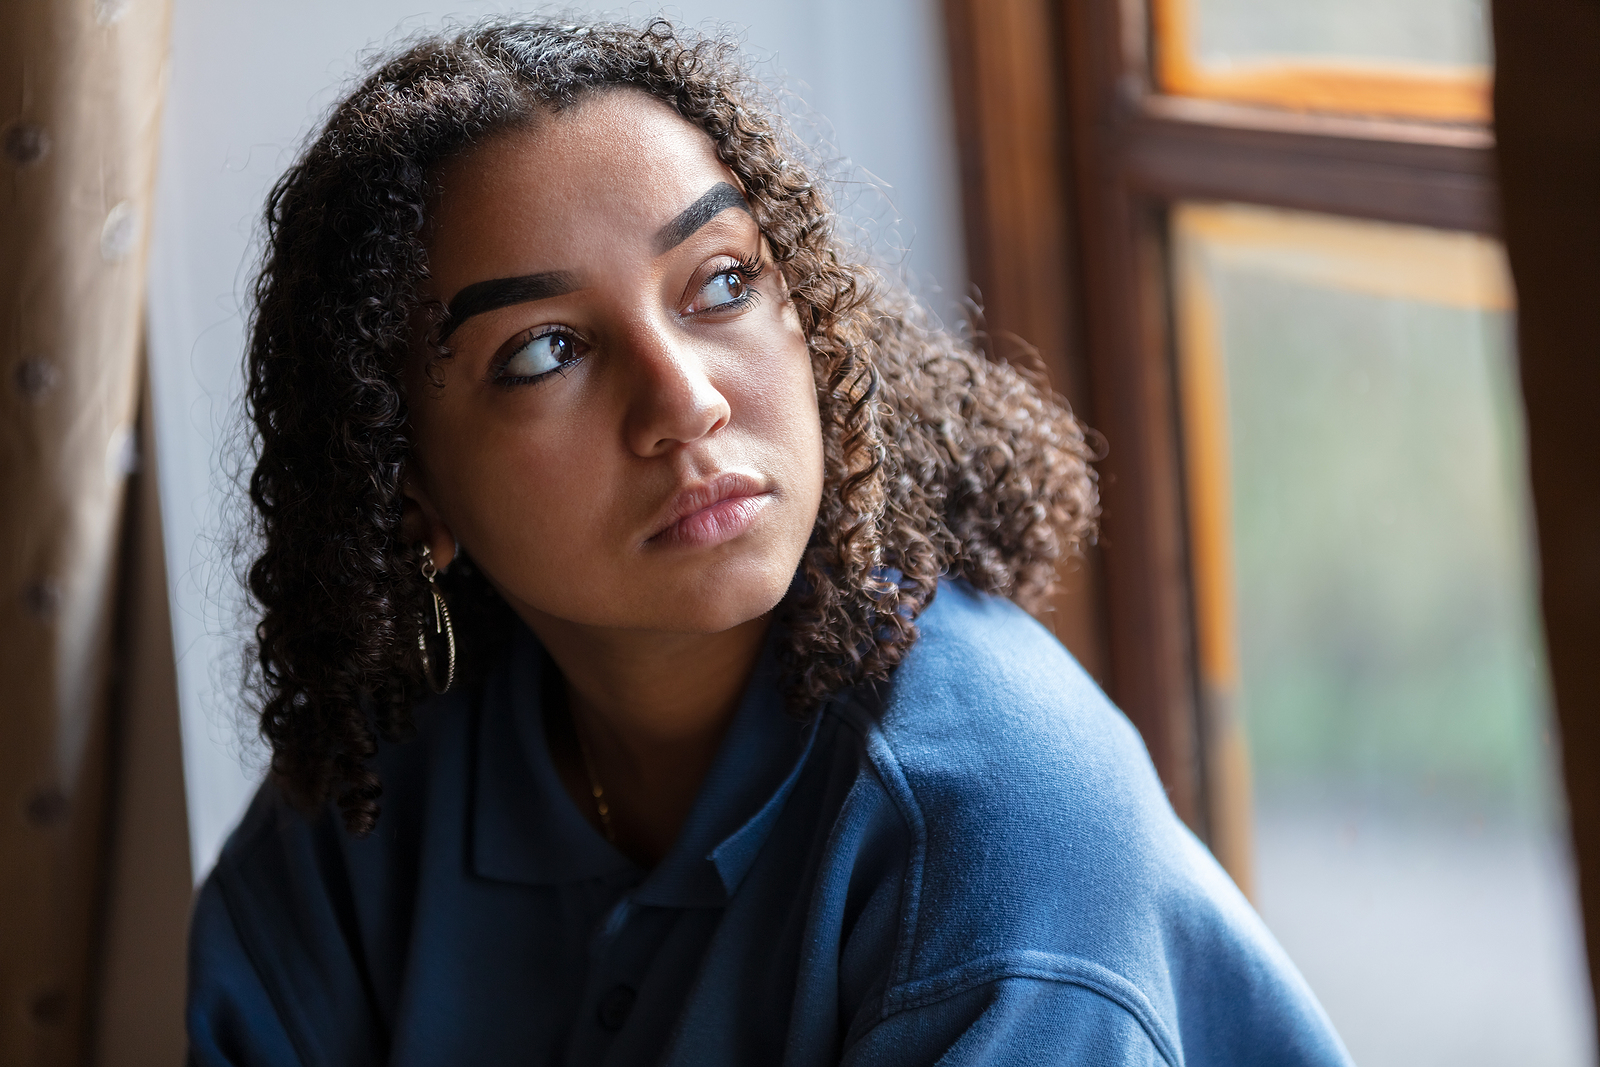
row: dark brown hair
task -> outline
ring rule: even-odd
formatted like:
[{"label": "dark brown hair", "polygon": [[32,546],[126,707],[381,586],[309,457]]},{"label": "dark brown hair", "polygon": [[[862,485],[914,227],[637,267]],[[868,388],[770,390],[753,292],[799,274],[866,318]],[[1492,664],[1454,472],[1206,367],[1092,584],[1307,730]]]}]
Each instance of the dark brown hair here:
[{"label": "dark brown hair", "polygon": [[[476,144],[597,91],[629,86],[664,101],[710,137],[721,160],[736,174],[790,289],[809,344],[824,431],[825,494],[798,578],[783,605],[790,705],[804,715],[847,686],[889,676],[916,638],[915,620],[946,575],[1032,607],[1049,592],[1056,562],[1092,534],[1098,499],[1083,431],[1068,411],[1028,377],[934,325],[902,288],[886,281],[841,240],[822,185],[728,42],[683,34],[666,23],[565,25],[495,21],[453,35],[422,38],[370,73],[271,192],[246,370],[256,466],[249,482],[260,546],[247,581],[262,610],[255,649],[262,735],[272,744],[272,774],[305,805],[336,800],[352,832],[374,825],[380,786],[370,764],[380,738],[404,737],[423,686],[417,627],[432,614],[416,548],[401,535],[402,477],[411,444],[402,374],[428,268],[425,226],[431,183],[441,164]],[[493,658],[513,620],[466,558],[443,578],[463,651],[481,667]]]}]

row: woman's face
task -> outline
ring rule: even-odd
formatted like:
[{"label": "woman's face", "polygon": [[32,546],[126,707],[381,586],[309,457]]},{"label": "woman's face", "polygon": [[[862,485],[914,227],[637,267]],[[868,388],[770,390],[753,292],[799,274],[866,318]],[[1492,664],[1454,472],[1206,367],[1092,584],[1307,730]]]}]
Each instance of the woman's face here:
[{"label": "woman's face", "polygon": [[681,632],[716,632],[763,615],[784,595],[812,530],[822,489],[823,447],[806,340],[784,284],[730,173],[703,132],[642,92],[611,91],[477,147],[444,168],[432,221],[428,296],[450,309],[444,340],[453,355],[436,363],[432,384],[419,351],[407,377],[415,446],[407,480],[410,526],[443,562],[458,541],[512,606],[534,626],[552,619],[594,627]]}]

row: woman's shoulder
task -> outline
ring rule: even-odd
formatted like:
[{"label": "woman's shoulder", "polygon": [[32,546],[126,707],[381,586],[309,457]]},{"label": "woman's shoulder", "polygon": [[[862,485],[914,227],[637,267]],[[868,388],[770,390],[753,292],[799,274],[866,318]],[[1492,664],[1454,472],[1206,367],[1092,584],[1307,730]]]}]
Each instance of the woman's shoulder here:
[{"label": "woman's shoulder", "polygon": [[380,742],[371,766],[379,776],[381,805],[376,825],[367,835],[348,831],[337,805],[331,801],[308,809],[295,802],[271,774],[262,783],[238,825],[228,837],[206,882],[237,921],[275,935],[296,927],[308,906],[338,908],[350,895],[365,899],[384,895],[414,879],[427,799],[438,792],[453,797],[464,792],[469,776],[466,759],[473,722],[471,697],[463,692],[426,700],[414,710],[415,729],[410,739]]},{"label": "woman's shoulder", "polygon": [[1337,1042],[1303,982],[1231,880],[1174,813],[1137,732],[1054,637],[1016,605],[950,581],[918,620],[921,637],[898,670],[876,715],[861,718],[869,764],[908,827],[913,842],[902,944],[912,946],[898,998],[914,998],[935,987],[1015,977],[1086,987],[1118,1003],[1139,1019],[1159,1047],[1215,1042],[1240,1053],[1234,1062],[1262,1062],[1247,1052],[1308,1040],[1326,1052],[1305,1059],[1340,1063]]},{"label": "woman's shoulder", "polygon": [[869,756],[878,776],[915,832],[923,836],[927,877],[994,892],[1025,892],[1032,901],[1056,900],[1064,892],[1081,901],[1104,898],[1125,912],[1157,884],[1193,881],[1193,840],[1175,815],[1137,731],[1054,636],[1014,604],[959,582],[946,582],[918,621],[920,637],[898,670],[867,730]]},{"label": "woman's shoulder", "polygon": [[997,802],[1055,801],[1056,806],[1094,804],[1119,796],[1130,802],[1165,802],[1139,734],[1082,667],[1048,630],[1011,601],[978,592],[963,581],[946,581],[918,620],[919,638],[895,674],[876,723],[906,774],[916,777],[933,801],[942,790],[954,790],[970,801],[987,795]]}]

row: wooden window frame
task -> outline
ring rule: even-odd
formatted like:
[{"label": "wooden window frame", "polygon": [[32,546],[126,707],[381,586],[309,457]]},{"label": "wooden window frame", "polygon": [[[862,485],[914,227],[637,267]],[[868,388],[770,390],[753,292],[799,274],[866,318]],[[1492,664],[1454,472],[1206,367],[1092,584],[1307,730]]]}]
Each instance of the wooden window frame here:
[{"label": "wooden window frame", "polygon": [[1088,581],[1056,609],[1091,633],[1073,647],[1141,731],[1175,808],[1248,892],[1251,866],[1249,785],[1239,726],[1229,702],[1208,691],[1200,666],[1189,517],[1186,501],[1166,246],[1166,211],[1178,201],[1232,201],[1499,236],[1493,136],[1486,128],[1305,113],[1165,94],[1156,86],[1149,24],[1142,0],[945,0],[962,167],[971,278],[984,299],[990,336],[1017,335],[1037,345],[1054,383],[1110,444],[1100,468],[1104,518]]},{"label": "wooden window frame", "polygon": [[1594,340],[1600,332],[1600,126],[1599,1],[1494,2],[1494,135],[1483,129],[1287,112],[1159,93],[1153,83],[1149,27],[1141,0],[945,0],[972,279],[986,299],[990,335],[1016,334],[1037,345],[1056,387],[1110,442],[1101,470],[1105,511],[1101,547],[1091,554],[1088,578],[1056,607],[1074,625],[1057,629],[1140,729],[1177,810],[1248,887],[1248,786],[1228,767],[1228,725],[1204,699],[1197,661],[1164,248],[1166,206],[1181,199],[1227,200],[1480,233],[1504,240],[1517,292],[1518,351],[1540,564],[1542,614],[1592,980],[1600,965],[1600,740],[1600,581],[1594,530],[1599,529],[1600,367]]}]

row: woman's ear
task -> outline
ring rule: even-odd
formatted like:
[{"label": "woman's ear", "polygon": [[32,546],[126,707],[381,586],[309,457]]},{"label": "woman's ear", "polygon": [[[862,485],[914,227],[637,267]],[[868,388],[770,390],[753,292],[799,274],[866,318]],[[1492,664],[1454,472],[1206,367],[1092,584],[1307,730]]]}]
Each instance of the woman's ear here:
[{"label": "woman's ear", "polygon": [[452,531],[440,516],[427,493],[413,473],[409,472],[405,476],[403,486],[404,499],[402,517],[402,535],[408,542],[424,544],[431,550],[435,566],[441,572],[447,569],[457,552],[457,543]]}]

